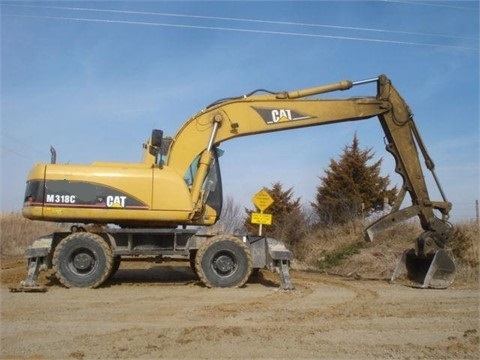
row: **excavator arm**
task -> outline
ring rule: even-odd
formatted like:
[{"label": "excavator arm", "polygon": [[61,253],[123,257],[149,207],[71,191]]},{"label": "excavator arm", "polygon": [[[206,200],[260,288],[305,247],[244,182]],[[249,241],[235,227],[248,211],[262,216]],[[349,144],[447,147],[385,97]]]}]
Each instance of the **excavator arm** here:
[{"label": "excavator arm", "polygon": [[[386,149],[394,156],[396,163],[395,171],[403,178],[403,184],[397,201],[390,214],[384,218],[371,225],[366,234],[371,238],[375,232],[414,216],[419,216],[422,227],[440,248],[445,247],[451,235],[451,226],[448,222],[448,218],[451,207],[451,203],[447,201],[446,197],[436,175],[434,163],[429,154],[413,119],[413,115],[408,106],[403,99],[385,76],[380,76],[378,82],[378,98],[387,100],[391,105],[391,110],[378,116],[385,134],[387,143]],[[425,167],[431,172],[442,197],[442,201],[431,201],[425,181],[417,147],[419,148],[425,163]],[[412,205],[402,210],[398,210],[407,192],[411,195]],[[438,210],[441,215],[441,219],[435,215],[434,210]]]},{"label": "excavator arm", "polygon": [[[168,153],[167,165],[181,174],[185,173],[195,157],[200,157],[198,170],[191,189],[191,194],[194,211],[201,212],[204,205],[202,187],[213,159],[213,150],[219,144],[227,140],[237,137],[298,128],[367,119],[377,117],[385,134],[386,148],[394,157],[396,164],[395,170],[404,180],[397,200],[390,213],[370,225],[365,231],[366,238],[371,241],[376,233],[413,217],[417,216],[424,231],[417,239],[417,247],[405,253],[394,274],[392,281],[404,270],[408,271],[410,277],[421,283],[423,287],[448,287],[453,280],[454,265],[449,254],[445,253],[452,232],[448,218],[452,203],[447,201],[434,170],[434,164],[428,153],[414,121],[411,110],[387,77],[382,74],[377,78],[355,82],[343,81],[333,84],[298,91],[271,93],[258,95],[252,94],[241,97],[221,100],[208,107],[187,121],[174,137]],[[345,99],[328,99],[310,98],[322,94],[346,90],[355,86],[376,82],[377,94],[371,97],[361,97]],[[431,171],[442,197],[442,201],[432,201],[429,195],[419,154],[419,149],[427,169]],[[423,266],[423,270],[418,270],[417,260],[426,258],[428,266]],[[406,193],[410,195],[411,205],[402,208]],[[434,271],[443,274],[435,277]],[[443,260],[435,260],[436,255]],[[434,250],[428,252],[433,245]],[[441,214],[440,219],[435,213]]]}]

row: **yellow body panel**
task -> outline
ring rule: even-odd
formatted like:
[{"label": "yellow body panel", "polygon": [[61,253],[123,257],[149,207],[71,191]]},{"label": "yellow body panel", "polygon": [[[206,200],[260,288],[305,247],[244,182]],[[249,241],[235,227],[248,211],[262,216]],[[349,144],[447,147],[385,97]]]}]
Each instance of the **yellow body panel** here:
[{"label": "yellow body panel", "polygon": [[152,199],[152,168],[142,164],[116,163],[93,163],[89,165],[52,164],[46,165],[46,179],[51,180],[84,181],[89,183],[106,185],[115,189],[120,189],[129,193],[129,194],[150,207]]},{"label": "yellow body panel", "polygon": [[27,177],[27,181],[34,180],[43,180],[45,177],[45,170],[46,164],[42,163],[36,163],[31,169]]},{"label": "yellow body panel", "polygon": [[[48,164],[38,164],[30,171],[29,180],[41,180],[45,178],[49,181],[61,180],[71,183],[87,183],[106,190],[105,197],[111,189],[112,194],[123,194],[113,198],[131,198],[143,205],[133,209],[122,207],[121,203],[111,207],[95,205],[90,206],[77,204],[50,204],[46,202],[43,206],[31,205],[26,204],[23,209],[23,215],[30,219],[70,222],[77,221],[105,223],[112,222],[126,224],[136,223],[150,225],[157,223],[163,225],[167,223],[175,224],[188,222],[192,216],[192,206],[189,190],[184,180],[174,171],[166,167],[161,168],[150,165],[138,163],[115,163],[98,162],[88,165]],[[78,193],[68,192],[75,196],[79,197]],[[48,192],[48,182],[44,189]]]}]

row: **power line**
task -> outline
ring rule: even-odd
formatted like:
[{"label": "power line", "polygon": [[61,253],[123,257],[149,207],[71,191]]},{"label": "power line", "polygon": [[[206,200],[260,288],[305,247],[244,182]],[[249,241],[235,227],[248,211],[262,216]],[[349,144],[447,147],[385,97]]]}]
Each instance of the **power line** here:
[{"label": "power line", "polygon": [[[2,137],[8,138],[13,141],[29,148],[37,153],[44,154],[42,155],[46,155],[48,154],[44,150],[40,150],[34,147],[30,144],[11,135],[6,133],[2,130],[0,130],[0,132],[2,135]],[[7,151],[23,157],[27,158],[26,155],[18,153],[17,151],[4,147],[2,143],[2,148],[3,148]]]},{"label": "power line", "polygon": [[421,6],[440,7],[453,9],[468,10],[468,11],[473,10],[478,10],[478,8],[472,7],[455,5],[451,5],[451,3],[455,3],[454,1],[450,2],[450,3],[445,1],[441,2],[438,1],[434,2],[425,2],[414,0],[416,1],[396,0],[382,0],[382,1],[390,3],[395,3],[411,5]]},{"label": "power line", "polygon": [[319,28],[327,28],[339,30],[346,30],[385,33],[406,35],[427,36],[460,39],[466,39],[473,40],[477,38],[435,33],[428,33],[385,29],[358,27],[323,24],[317,24],[300,22],[284,21],[267,20],[243,18],[229,17],[224,17],[201,15],[181,14],[157,12],[152,12],[128,10],[104,9],[94,8],[72,7],[50,6],[28,5],[7,4],[8,6],[12,6],[30,8],[35,8],[61,10],[82,11],[91,12],[112,13],[121,14],[158,16],[197,19],[218,20],[236,22],[244,22],[279,25],[297,26]]},{"label": "power line", "polygon": [[8,148],[3,145],[1,145],[2,150],[13,154],[25,159],[30,160],[31,160],[31,157],[28,156],[20,153],[12,149]]},{"label": "power line", "polygon": [[463,50],[469,50],[478,51],[478,48],[464,46],[439,44],[419,42],[390,40],[370,38],[354,37],[333,35],[329,35],[305,33],[267,30],[261,30],[237,28],[194,25],[174,24],[139,21],[115,20],[72,17],[54,16],[30,15],[2,14],[2,16],[9,17],[36,18],[42,19],[63,20],[90,22],[121,24],[168,27],[192,29],[197,29],[210,30],[265,34],[308,37],[359,41],[405,45],[409,45],[435,47]]}]

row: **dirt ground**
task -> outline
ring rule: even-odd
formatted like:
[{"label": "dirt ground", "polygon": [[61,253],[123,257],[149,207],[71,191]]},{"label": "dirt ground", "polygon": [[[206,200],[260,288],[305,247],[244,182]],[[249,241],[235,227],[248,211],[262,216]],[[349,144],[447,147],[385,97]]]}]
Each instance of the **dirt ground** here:
[{"label": "dirt ground", "polygon": [[303,271],[292,271],[292,278],[296,288],[293,292],[279,290],[278,275],[263,271],[242,289],[209,289],[201,286],[186,263],[124,262],[114,277],[104,286],[98,289],[67,289],[42,275],[41,282],[49,287],[46,293],[9,293],[9,286],[16,285],[26,275],[25,261],[20,258],[1,260],[1,359],[156,359],[161,358],[214,359],[228,358],[325,359],[476,359],[480,358],[479,285],[453,284],[448,290],[422,290],[400,285],[391,285],[385,280],[356,280]]}]

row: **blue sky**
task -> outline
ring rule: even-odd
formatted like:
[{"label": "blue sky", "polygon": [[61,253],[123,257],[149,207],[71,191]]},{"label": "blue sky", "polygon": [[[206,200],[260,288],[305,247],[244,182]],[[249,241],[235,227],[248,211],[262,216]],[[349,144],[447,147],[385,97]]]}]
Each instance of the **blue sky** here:
[{"label": "blue sky", "polygon": [[[475,201],[479,198],[479,3],[474,1],[215,1],[1,1],[1,211],[21,209],[27,172],[35,162],[49,162],[49,145],[56,146],[58,162],[87,163],[95,161],[117,161],[136,162],[141,160],[141,145],[154,127],[172,136],[185,120],[216,99],[245,94],[258,87],[274,91],[299,89],[345,80],[360,80],[386,73],[412,109],[418,126],[436,164],[436,170],[448,199],[454,203],[453,221],[475,217]],[[234,139],[222,145],[225,152],[222,162],[224,193],[242,205],[251,207],[251,196],[263,187],[279,181],[307,204],[314,199],[316,188],[331,158],[338,158],[357,132],[362,148],[372,148],[377,158],[383,157],[383,174],[389,174],[393,184],[400,185],[400,178],[393,171],[393,158],[384,150],[383,135],[377,119],[332,125]],[[337,96],[376,95],[373,87],[366,86]],[[432,190],[431,197],[440,201],[438,193]]]}]

